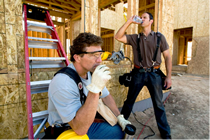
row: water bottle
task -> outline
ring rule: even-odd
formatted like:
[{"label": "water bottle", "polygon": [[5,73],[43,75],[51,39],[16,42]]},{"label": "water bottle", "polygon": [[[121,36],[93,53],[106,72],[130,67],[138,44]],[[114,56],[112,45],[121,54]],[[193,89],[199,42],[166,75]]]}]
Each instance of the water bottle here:
[{"label": "water bottle", "polygon": [[141,24],[142,23],[143,23],[142,19],[140,17],[136,16],[133,18],[133,22],[134,21]]},{"label": "water bottle", "polygon": [[135,139],[133,138],[136,131],[136,127],[130,124],[127,124],[124,131],[125,133],[125,139]]}]

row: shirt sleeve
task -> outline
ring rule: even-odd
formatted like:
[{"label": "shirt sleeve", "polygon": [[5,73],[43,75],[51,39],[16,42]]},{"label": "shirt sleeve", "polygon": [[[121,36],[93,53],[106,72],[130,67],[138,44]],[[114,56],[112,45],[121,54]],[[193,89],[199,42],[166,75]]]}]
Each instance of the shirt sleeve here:
[{"label": "shirt sleeve", "polygon": [[76,113],[81,106],[79,91],[75,82],[65,74],[58,74],[60,75],[56,75],[55,79],[52,81],[55,83],[51,83],[51,91],[53,91],[50,97],[57,111],[63,122],[63,123],[67,123],[71,121],[76,115]]},{"label": "shirt sleeve", "polygon": [[133,34],[129,35],[126,35],[127,41],[126,45],[132,45],[132,47],[134,43],[135,45],[137,41],[137,34]]}]

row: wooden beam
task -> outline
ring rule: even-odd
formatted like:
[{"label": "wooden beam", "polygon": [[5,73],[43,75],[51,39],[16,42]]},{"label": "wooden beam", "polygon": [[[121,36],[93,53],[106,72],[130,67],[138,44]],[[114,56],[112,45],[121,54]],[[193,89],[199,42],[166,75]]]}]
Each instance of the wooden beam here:
[{"label": "wooden beam", "polygon": [[72,16],[72,14],[67,14],[55,11],[51,10],[49,10],[50,15],[53,16],[65,18],[70,19]]},{"label": "wooden beam", "polygon": [[56,6],[66,8],[66,9],[78,11],[78,9],[73,8],[66,5],[64,5],[57,3],[49,1],[43,0],[36,0],[43,3],[45,3],[50,4]]},{"label": "wooden beam", "polygon": [[72,12],[65,10],[60,9],[53,7],[50,6],[46,4],[41,3],[33,2],[27,0],[27,1],[23,3],[27,4],[32,5],[40,7],[43,7],[47,9],[45,10],[50,10],[51,9],[55,10],[59,12],[69,13],[73,13]]},{"label": "wooden beam", "polygon": [[[112,5],[111,4],[113,5],[114,4],[116,4],[122,2],[122,0],[99,0],[99,6],[97,7],[101,8],[105,8]],[[127,1],[127,0],[123,0],[125,4]]]},{"label": "wooden beam", "polygon": [[[58,22],[54,20],[52,20],[54,25],[62,26],[66,24],[63,22]],[[45,21],[35,20],[37,19],[26,18],[31,21],[41,22],[45,23]]]},{"label": "wooden beam", "polygon": [[146,10],[144,9],[155,7],[155,3],[151,3],[153,4],[150,4],[146,6],[139,8],[139,11]]},{"label": "wooden beam", "polygon": [[58,0],[61,2],[65,4],[68,4],[74,7],[76,7],[74,8],[79,10],[81,8],[81,4],[82,3],[78,4],[71,0],[71,1]]},{"label": "wooden beam", "polygon": [[63,22],[59,22],[52,20],[53,22],[53,24],[60,26],[62,26],[66,24]]},{"label": "wooden beam", "polygon": [[119,1],[117,0],[99,0],[99,8],[103,8],[108,6],[114,3],[115,2]]},{"label": "wooden beam", "polygon": [[72,19],[73,21],[81,19],[81,12],[82,11],[78,12],[72,16]]},{"label": "wooden beam", "polygon": [[101,38],[105,38],[114,37],[114,33],[110,33],[112,34],[106,34],[101,36]]}]

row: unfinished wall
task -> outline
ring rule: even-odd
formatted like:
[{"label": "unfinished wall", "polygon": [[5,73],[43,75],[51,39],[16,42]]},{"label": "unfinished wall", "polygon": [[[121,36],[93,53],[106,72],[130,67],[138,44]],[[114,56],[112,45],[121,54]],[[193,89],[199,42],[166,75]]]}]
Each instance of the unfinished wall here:
[{"label": "unfinished wall", "polygon": [[17,0],[0,0],[0,42],[0,63],[1,61],[0,70],[0,127],[1,125],[0,134],[0,139],[19,138],[24,137],[27,132],[26,117],[25,93],[24,64],[24,47],[23,38],[22,15],[22,4],[20,0],[16,1]]},{"label": "unfinished wall", "polygon": [[[173,34],[174,18],[174,0],[160,0],[159,10],[158,31],[160,31],[165,37],[169,46],[169,50],[171,55],[172,55],[173,43]],[[161,70],[165,71],[165,64],[164,59],[162,56]]]},{"label": "unfinished wall", "polygon": [[[116,34],[116,33],[121,26],[125,23],[125,19],[123,15],[123,4],[125,3],[121,2],[123,3],[116,4],[115,7],[115,11],[107,9],[106,9],[102,11],[101,12],[101,28],[105,28],[109,29],[114,30],[114,34]],[[112,51],[119,51],[120,49],[121,43],[118,41],[114,39],[114,50]]]},{"label": "unfinished wall", "polygon": [[175,6],[174,11],[174,29],[186,28],[191,27],[193,28],[192,52],[192,58],[190,62],[188,64],[187,73],[196,74],[209,75],[209,0],[185,0],[183,3],[183,0],[177,0],[175,1],[174,2]]},{"label": "unfinished wall", "polygon": [[[21,1],[11,0],[0,0],[0,16],[1,20],[0,33],[0,63],[1,61],[0,70],[0,126],[1,124],[0,137],[2,139],[14,139],[23,138],[27,136],[27,122],[26,103],[25,80],[24,57],[24,43],[23,39],[22,16],[22,5]],[[119,84],[118,80],[120,75],[130,71],[130,61],[122,61],[117,65],[110,61],[104,61],[103,63],[108,65],[111,69],[112,78],[107,86],[109,90],[113,96],[116,102],[118,107],[122,106],[127,94],[127,88]],[[110,11],[106,13],[101,12],[101,27],[112,29],[116,31],[125,23],[123,15],[118,11],[122,11],[120,3],[116,8],[116,12]],[[161,32],[165,35],[171,49],[172,45],[170,38],[172,41],[173,32],[171,32],[173,23],[168,21],[173,17],[171,13],[173,10],[173,0],[164,0],[162,4],[162,11],[161,13],[165,16],[162,16],[162,23],[164,28]],[[42,94],[34,95],[32,97],[32,108],[33,112],[39,111],[47,109],[47,92]],[[53,75],[56,71],[46,71],[37,70],[33,72],[32,77],[32,81],[39,80],[45,80],[52,79]],[[73,38],[77,36],[82,27],[80,19],[72,23],[74,30],[72,34]],[[141,92],[137,99],[137,101],[149,98],[149,92],[145,87]],[[115,51],[119,51],[120,43],[116,43]],[[94,22],[92,28],[97,28],[96,22]],[[98,12],[97,10],[89,11],[90,12]],[[98,30],[93,30],[96,35]],[[90,21],[94,18],[89,18]],[[110,19],[112,22],[110,25]],[[92,22],[87,25],[89,26]],[[106,22],[102,20],[107,20]],[[137,5],[133,5],[134,7]]]},{"label": "unfinished wall", "polygon": [[[24,48],[24,38],[22,22],[22,1],[10,0],[0,0],[0,35],[0,63],[1,61],[0,70],[0,127],[1,125],[0,134],[0,139],[17,139],[26,137],[28,133],[27,130],[26,94],[25,81],[25,71]],[[48,100],[47,97],[47,93],[43,93],[38,95],[32,95],[32,108],[33,112],[35,112],[47,109],[47,104]],[[53,75],[56,71],[42,70],[35,70],[31,76],[31,81],[44,80],[52,79]]]}]

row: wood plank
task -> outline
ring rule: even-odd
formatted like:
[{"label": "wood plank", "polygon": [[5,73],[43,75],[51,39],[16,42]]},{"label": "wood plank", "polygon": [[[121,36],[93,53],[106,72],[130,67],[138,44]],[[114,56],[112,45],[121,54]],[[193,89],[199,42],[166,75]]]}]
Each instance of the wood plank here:
[{"label": "wood plank", "polygon": [[78,11],[78,9],[73,8],[66,5],[63,5],[56,2],[55,1],[53,2],[45,0],[36,0],[43,3],[46,3],[52,6],[52,5],[57,6],[63,8],[65,8],[71,10]]},{"label": "wood plank", "polygon": [[[39,57],[43,57],[43,49],[38,49],[38,55]],[[42,32],[37,32],[37,37],[42,38]]]},{"label": "wood plank", "polygon": [[[33,57],[38,57],[39,56],[38,53],[38,49],[37,48],[33,48],[32,58]],[[37,37],[37,32],[36,31],[32,31],[32,37]]]},{"label": "wood plank", "polygon": [[155,7],[155,3],[151,3],[153,4],[150,4],[144,7],[139,8],[139,11],[142,11],[148,8],[150,8]]},{"label": "wood plank", "polygon": [[53,7],[52,7],[49,5],[42,3],[32,2],[28,0],[23,3],[27,4],[31,4],[36,5],[39,7],[43,7],[48,9],[49,10],[53,9],[54,10],[61,12],[68,13],[72,13],[72,12],[60,9]]},{"label": "wood plank", "polygon": [[[63,22],[58,22],[54,20],[52,20],[54,25],[62,26],[66,24]],[[45,21],[36,20],[36,19],[27,18],[27,20],[39,22],[45,23]]]},{"label": "wood plank", "polygon": [[71,1],[58,0],[61,2],[65,4],[68,4],[74,7],[76,8],[74,9],[80,9],[81,7],[81,1],[80,4],[78,4],[71,0]]},{"label": "wood plank", "polygon": [[99,6],[97,7],[102,8],[106,8],[110,6],[110,7],[114,5],[123,1],[125,3],[128,1],[126,0],[99,0],[98,4],[99,2]]},{"label": "wood plank", "polygon": [[157,32],[158,30],[158,24],[159,20],[158,22],[159,16],[159,15],[158,11],[159,13],[158,9],[159,11],[158,6],[158,0],[155,0],[155,9],[154,20],[155,18],[154,23],[154,31]]},{"label": "wood plank", "polygon": [[110,33],[112,34],[107,34],[100,36],[103,38],[105,38],[114,37],[114,33]]},{"label": "wood plank", "polygon": [[73,21],[81,19],[81,12],[82,11],[78,12],[72,16],[72,19]]},{"label": "wood plank", "polygon": [[69,14],[66,14],[64,13],[51,10],[49,10],[50,15],[53,16],[64,18],[70,19],[74,13],[75,12],[71,12],[70,10]]},{"label": "wood plank", "polygon": [[[49,52],[48,54],[49,50],[47,49],[43,49],[43,57],[49,57]],[[45,38],[47,38],[47,33],[42,33],[42,37]]]}]

